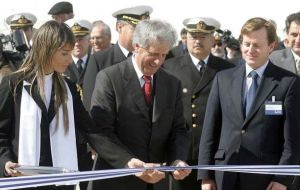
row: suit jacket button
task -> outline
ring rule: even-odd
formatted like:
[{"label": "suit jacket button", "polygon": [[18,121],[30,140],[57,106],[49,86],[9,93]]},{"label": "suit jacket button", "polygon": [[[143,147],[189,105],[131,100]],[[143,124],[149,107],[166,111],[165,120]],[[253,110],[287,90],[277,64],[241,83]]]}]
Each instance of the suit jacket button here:
[{"label": "suit jacket button", "polygon": [[192,127],[195,128],[197,127],[197,124],[192,124]]},{"label": "suit jacket button", "polygon": [[194,95],[192,95],[192,99],[195,99],[197,97]]},{"label": "suit jacket button", "polygon": [[193,119],[194,118],[197,116],[194,112],[192,115]]},{"label": "suit jacket button", "polygon": [[197,106],[194,104],[192,104],[192,108],[195,108]]},{"label": "suit jacket button", "polygon": [[241,130],[241,134],[244,134],[245,132],[245,130]]}]

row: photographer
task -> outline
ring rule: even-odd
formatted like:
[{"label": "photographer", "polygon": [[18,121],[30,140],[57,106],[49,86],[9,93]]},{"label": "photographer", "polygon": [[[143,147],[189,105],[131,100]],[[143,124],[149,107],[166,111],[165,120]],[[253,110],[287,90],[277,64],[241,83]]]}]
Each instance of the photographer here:
[{"label": "photographer", "polygon": [[212,54],[216,56],[224,59],[232,63],[237,65],[241,59],[240,45],[238,40],[233,37],[230,30],[223,30],[219,29],[216,31],[215,38],[215,43],[211,51],[212,51]]},{"label": "photographer", "polygon": [[7,17],[6,22],[10,27],[12,33],[14,33],[16,31],[20,31],[25,37],[25,41],[28,46],[28,50],[30,45],[29,44],[32,38],[33,34],[33,25],[36,23],[37,19],[33,14],[29,13],[16,13],[18,14],[9,15],[11,16]]},{"label": "photographer", "polygon": [[0,35],[0,84],[3,77],[17,70],[21,64],[22,62],[22,58],[18,52],[8,51],[3,50],[3,46],[2,41],[3,35]]},{"label": "photographer", "polygon": [[27,54],[30,49],[30,44],[33,34],[33,26],[36,22],[36,18],[33,14],[27,13],[17,13],[7,17],[6,22],[10,27],[11,31],[11,35],[5,35],[1,34],[0,37],[1,42],[0,43],[0,83],[3,76],[7,75],[12,72],[16,71],[22,63]]}]

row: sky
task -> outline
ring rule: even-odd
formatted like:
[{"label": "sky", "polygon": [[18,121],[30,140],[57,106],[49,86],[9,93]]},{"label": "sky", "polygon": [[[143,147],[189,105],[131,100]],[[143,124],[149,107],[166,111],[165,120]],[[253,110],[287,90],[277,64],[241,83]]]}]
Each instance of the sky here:
[{"label": "sky", "polygon": [[[164,0],[106,0],[105,2],[100,0],[64,0],[72,3],[75,16],[76,19],[85,19],[91,22],[98,20],[102,20],[110,26],[112,31],[112,42],[117,41],[117,34],[115,31],[115,25],[116,19],[110,15],[117,10],[133,6],[142,5],[148,5],[153,7],[153,12],[151,15],[151,19],[161,19],[171,23],[179,33],[183,26],[182,21],[187,18],[196,17],[212,17],[218,20],[221,24],[221,29],[229,29],[232,33],[234,37],[238,37],[240,29],[245,21],[253,17],[261,17],[274,20],[277,24],[277,32],[280,37],[285,36],[283,31],[285,19],[289,14],[300,11],[300,5],[299,0],[270,1],[264,0],[204,0],[184,0],[180,1]],[[35,15],[39,19],[35,26],[37,28],[46,21],[52,18],[47,14],[49,10],[55,3],[61,0],[5,0],[5,7],[3,1],[0,7],[0,33],[9,33],[9,28],[5,23],[5,18],[14,13],[29,12]]]}]

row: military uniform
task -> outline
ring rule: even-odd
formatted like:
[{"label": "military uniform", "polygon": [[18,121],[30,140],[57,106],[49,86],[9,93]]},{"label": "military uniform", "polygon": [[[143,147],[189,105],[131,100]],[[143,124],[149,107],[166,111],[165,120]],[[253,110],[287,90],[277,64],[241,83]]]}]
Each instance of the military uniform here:
[{"label": "military uniform", "polygon": [[[212,84],[213,79],[217,72],[234,66],[223,59],[214,56],[210,53],[204,61],[206,65],[203,73],[201,74],[193,62],[191,53],[187,54],[182,56],[172,58],[167,60],[164,65],[164,68],[179,79],[181,80],[183,96],[184,114],[187,125],[191,130],[191,134],[189,154],[187,163],[190,165],[198,165],[198,151],[202,129],[208,97]],[[184,24],[189,32],[206,33],[213,33],[219,27],[218,23],[214,23],[214,20],[210,18],[194,18],[185,20]],[[172,190],[197,190],[201,189],[201,183],[197,182],[197,171],[193,170],[189,176],[183,180],[177,181],[173,179]]]},{"label": "military uniform", "polygon": [[[89,58],[91,54],[89,48],[89,50],[86,55],[86,59],[84,59],[81,66],[82,67],[82,71],[78,69],[78,65],[76,65],[78,58],[76,58],[76,63],[74,57],[73,59],[73,63],[70,65],[69,66],[65,72],[65,73],[70,79],[72,81],[78,84],[82,87],[85,74],[89,59]],[[90,31],[92,26],[90,22],[86,20],[77,20],[71,19],[66,22],[70,27],[75,37],[82,37],[90,34]]]},{"label": "military uniform", "polygon": [[[116,43],[115,45],[103,51],[99,52],[95,52],[91,57],[87,66],[86,73],[87,73],[83,81],[83,102],[86,109],[90,109],[91,97],[94,89],[96,77],[97,73],[101,70],[105,68],[113,65],[122,61],[126,59],[128,55],[128,51],[126,56],[121,48],[119,43]],[[135,6],[137,7],[132,7],[120,10],[113,13],[113,17],[117,18],[117,20],[121,20],[129,23],[134,26],[141,20],[145,19],[149,19],[150,13],[154,10],[148,6]]]},{"label": "military uniform", "polygon": [[[77,86],[80,90],[81,98],[82,96],[82,87],[86,69],[90,55],[90,49],[85,56],[81,57],[82,61],[79,66],[83,67],[80,69],[78,69],[78,65],[75,63],[79,60],[78,56],[76,59],[73,55],[73,63],[69,65],[65,72],[65,75],[73,82],[77,83],[78,86]],[[93,161],[91,157],[91,152],[88,148],[87,140],[80,134],[79,133],[77,134],[78,138],[78,143],[77,147],[78,153],[78,162],[79,170],[82,171],[87,171],[92,170],[93,165]],[[86,36],[90,34],[91,27],[91,23],[89,21],[85,20],[79,20],[71,19],[66,22],[66,24],[68,24],[72,31],[75,37],[82,37]],[[88,182],[81,182],[80,185],[80,189],[82,190],[86,190],[87,188]]]}]

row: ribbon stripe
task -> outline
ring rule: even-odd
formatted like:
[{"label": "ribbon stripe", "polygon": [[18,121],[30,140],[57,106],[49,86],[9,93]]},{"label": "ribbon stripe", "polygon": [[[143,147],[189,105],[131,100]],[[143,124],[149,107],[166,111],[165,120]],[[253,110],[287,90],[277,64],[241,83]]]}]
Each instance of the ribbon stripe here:
[{"label": "ribbon stripe", "polygon": [[131,175],[148,170],[152,170],[156,169],[165,172],[170,172],[175,170],[186,169],[195,169],[234,172],[253,173],[258,174],[285,175],[300,176],[300,165],[236,165],[200,165],[196,166],[191,166],[181,167],[169,166],[159,167],[143,168],[119,169],[101,170],[93,171],[77,172],[57,174],[45,175],[26,176],[5,178],[0,178],[0,189],[7,189],[5,190],[13,189],[33,187],[43,186],[50,185],[74,185],[80,182],[87,181],[108,179],[111,178],[122,177]]}]

